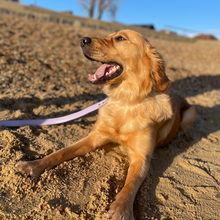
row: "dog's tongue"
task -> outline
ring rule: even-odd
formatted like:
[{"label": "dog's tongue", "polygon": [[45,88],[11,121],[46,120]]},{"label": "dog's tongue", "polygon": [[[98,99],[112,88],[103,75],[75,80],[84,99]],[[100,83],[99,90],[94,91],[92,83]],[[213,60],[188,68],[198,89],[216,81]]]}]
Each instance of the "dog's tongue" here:
[{"label": "dog's tongue", "polygon": [[108,64],[104,64],[100,66],[97,70],[94,75],[89,75],[89,80],[93,80],[94,78],[95,75],[97,79],[98,79],[105,75],[106,71],[107,73],[109,69],[112,65]]}]

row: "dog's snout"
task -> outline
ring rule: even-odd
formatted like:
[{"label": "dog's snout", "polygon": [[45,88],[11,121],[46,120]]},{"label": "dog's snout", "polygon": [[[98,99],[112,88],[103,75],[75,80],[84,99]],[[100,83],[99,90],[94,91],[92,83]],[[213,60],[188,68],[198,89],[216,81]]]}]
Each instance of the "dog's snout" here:
[{"label": "dog's snout", "polygon": [[92,41],[92,39],[88,37],[84,37],[82,38],[81,39],[81,47],[85,46],[86,45],[90,45]]}]

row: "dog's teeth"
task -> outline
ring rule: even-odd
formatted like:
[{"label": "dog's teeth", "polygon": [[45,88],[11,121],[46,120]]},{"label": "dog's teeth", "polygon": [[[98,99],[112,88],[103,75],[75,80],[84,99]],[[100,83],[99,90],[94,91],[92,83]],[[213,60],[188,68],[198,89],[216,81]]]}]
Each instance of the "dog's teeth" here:
[{"label": "dog's teeth", "polygon": [[97,78],[95,74],[94,76],[94,80],[97,80]]},{"label": "dog's teeth", "polygon": [[110,73],[108,72],[105,74],[108,75]]},{"label": "dog's teeth", "polygon": [[112,70],[115,71],[116,70],[116,66],[114,66]]}]

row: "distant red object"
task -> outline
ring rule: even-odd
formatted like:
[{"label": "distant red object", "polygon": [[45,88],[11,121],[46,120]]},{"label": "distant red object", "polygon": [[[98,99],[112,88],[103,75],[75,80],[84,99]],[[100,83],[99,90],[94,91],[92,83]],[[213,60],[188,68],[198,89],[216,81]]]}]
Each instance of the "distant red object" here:
[{"label": "distant red object", "polygon": [[208,40],[216,40],[218,39],[213,36],[214,35],[210,35],[206,34],[208,35],[202,34],[196,36],[193,38],[197,39]]}]

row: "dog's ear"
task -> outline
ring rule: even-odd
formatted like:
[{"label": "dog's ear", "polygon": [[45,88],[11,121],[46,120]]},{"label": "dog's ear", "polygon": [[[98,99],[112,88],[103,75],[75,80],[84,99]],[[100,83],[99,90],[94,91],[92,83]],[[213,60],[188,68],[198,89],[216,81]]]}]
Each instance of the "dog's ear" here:
[{"label": "dog's ear", "polygon": [[151,76],[153,81],[153,85],[154,89],[155,89],[162,93],[165,93],[168,89],[171,83],[165,73],[165,66],[164,61],[161,55],[157,52],[155,48],[151,46],[149,42],[146,39],[147,45],[148,43],[147,50],[147,54],[150,59],[151,67]]}]

